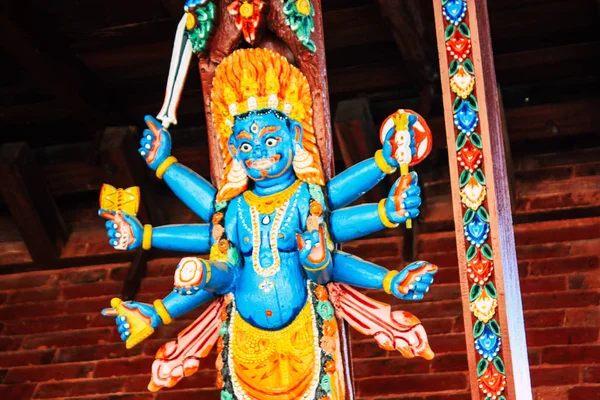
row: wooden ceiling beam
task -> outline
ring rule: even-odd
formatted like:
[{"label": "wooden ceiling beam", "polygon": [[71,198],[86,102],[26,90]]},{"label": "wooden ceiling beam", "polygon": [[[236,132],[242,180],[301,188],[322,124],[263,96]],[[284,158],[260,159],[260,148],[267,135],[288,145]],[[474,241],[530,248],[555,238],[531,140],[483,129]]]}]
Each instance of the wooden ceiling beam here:
[{"label": "wooden ceiling beam", "polygon": [[26,69],[29,74],[42,86],[57,99],[72,108],[81,120],[92,126],[100,120],[99,112],[80,95],[86,83],[81,77],[81,70],[67,60],[60,60],[59,55],[45,50],[42,46],[34,42],[33,35],[24,31],[14,23],[14,19],[0,12],[0,36],[11,39],[2,41],[2,46],[7,53]]},{"label": "wooden ceiling beam", "polygon": [[437,60],[433,21],[427,19],[427,15],[432,15],[431,10],[427,8],[431,3],[420,0],[378,0],[382,12],[390,23],[393,36],[397,46],[403,57],[408,72],[418,83],[420,87],[435,80],[438,74],[436,64]]},{"label": "wooden ceiling beam", "polygon": [[28,145],[23,142],[5,144],[0,150],[0,177],[3,196],[8,206],[26,245],[32,260],[38,268],[51,268],[55,266],[69,235],[68,231],[54,200],[45,182]]},{"label": "wooden ceiling beam", "polygon": [[[335,114],[334,131],[344,164],[346,169],[366,159],[373,157],[378,141],[378,132],[373,121],[368,100],[364,98],[357,98],[352,100],[343,101],[338,104]],[[372,190],[368,192],[358,201],[359,203],[368,202],[372,203],[380,201],[383,197],[383,193],[379,184]]]}]

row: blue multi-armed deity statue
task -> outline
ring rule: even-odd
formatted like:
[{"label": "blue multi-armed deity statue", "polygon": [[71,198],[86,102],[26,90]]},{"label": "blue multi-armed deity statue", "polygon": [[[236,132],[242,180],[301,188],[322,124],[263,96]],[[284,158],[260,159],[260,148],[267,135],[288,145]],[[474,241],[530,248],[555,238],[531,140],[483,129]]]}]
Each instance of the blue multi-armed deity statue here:
[{"label": "blue multi-armed deity statue", "polygon": [[386,198],[377,203],[347,207],[401,165],[408,165],[416,154],[415,132],[427,130],[423,120],[411,112],[398,111],[384,126],[382,137],[383,147],[372,157],[325,181],[313,126],[311,88],[302,73],[276,52],[259,48],[236,50],[218,65],[213,82],[210,107],[224,161],[223,178],[217,188],[171,156],[171,136],[158,120],[148,116],[139,152],[153,171],[171,188],[174,194],[207,223],[151,227],[140,223],[136,217],[123,211],[99,210],[106,221],[110,245],[118,249],[155,248],[187,252],[176,268],[173,291],[152,304],[114,299],[104,315],[115,316],[121,337],[130,348],[149,336],[155,329],[208,302],[212,302],[201,317],[158,351],[149,388],[153,391],[172,386],[198,369],[201,360],[217,343],[217,383],[223,399],[344,399],[345,387],[338,318],[366,334],[373,335],[382,348],[400,351],[405,357],[434,357],[419,319],[404,311],[391,311],[388,305],[372,300],[347,285],[381,290],[406,301],[420,300],[429,289],[438,268],[426,262],[415,262],[398,271],[387,269],[338,250],[337,245],[388,228],[393,228],[418,216],[421,199],[416,172],[401,174]]}]

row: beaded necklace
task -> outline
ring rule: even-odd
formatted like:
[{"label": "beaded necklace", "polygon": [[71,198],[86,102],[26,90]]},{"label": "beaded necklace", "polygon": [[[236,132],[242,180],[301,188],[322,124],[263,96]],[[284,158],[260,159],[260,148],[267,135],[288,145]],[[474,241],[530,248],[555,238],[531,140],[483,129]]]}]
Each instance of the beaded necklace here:
[{"label": "beaded necklace", "polygon": [[[290,199],[297,191],[302,181],[298,181],[277,195],[268,196],[268,202],[264,202],[262,198],[248,191],[244,193],[244,197],[249,206],[251,218],[252,234],[252,244],[253,248],[252,253],[252,262],[254,271],[261,277],[269,277],[275,275],[280,269],[280,256],[277,241],[277,237],[290,203]],[[272,254],[273,264],[267,268],[263,268],[260,262],[260,251],[261,237],[259,215],[260,213],[269,214],[275,211],[275,214],[271,228],[269,232],[269,244]],[[272,208],[274,203],[278,205],[276,209]],[[263,220],[268,220],[269,216],[265,215]]]}]

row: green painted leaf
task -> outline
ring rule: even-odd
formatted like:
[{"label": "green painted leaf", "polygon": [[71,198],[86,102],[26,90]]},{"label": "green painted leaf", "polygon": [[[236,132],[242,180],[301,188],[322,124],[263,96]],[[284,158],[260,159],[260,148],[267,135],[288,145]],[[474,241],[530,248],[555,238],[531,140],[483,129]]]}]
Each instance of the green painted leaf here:
[{"label": "green painted leaf", "polygon": [[481,206],[478,210],[477,213],[481,220],[482,220],[485,222],[489,222],[489,215],[485,207]]},{"label": "green painted leaf", "polygon": [[444,5],[450,0],[442,0],[442,5]]},{"label": "green painted leaf", "polygon": [[470,38],[470,30],[467,25],[464,22],[460,24],[458,28],[462,35],[468,38]]},{"label": "green painted leaf", "polygon": [[482,169],[477,169],[473,174],[473,175],[478,182],[482,185],[485,185],[486,183],[486,179],[484,173],[480,170]]},{"label": "green painted leaf", "polygon": [[465,213],[464,217],[463,218],[463,222],[465,225],[471,222],[473,219],[476,213],[471,209],[469,207]]},{"label": "green painted leaf", "polygon": [[493,298],[497,298],[497,292],[495,287],[492,282],[488,282],[485,286],[486,292]]},{"label": "green painted leaf", "polygon": [[478,377],[481,377],[488,367],[489,364],[487,360],[483,358],[478,362],[477,369],[477,373]]},{"label": "green painted leaf", "polygon": [[506,373],[504,364],[501,358],[500,357],[496,357],[493,361],[493,362],[495,366],[498,371],[499,372],[504,375]]},{"label": "green painted leaf", "polygon": [[449,68],[449,73],[451,78],[454,74],[455,75],[458,70],[460,65],[458,61],[457,60],[453,60],[450,65]]},{"label": "green painted leaf", "polygon": [[467,136],[465,132],[461,132],[458,136],[456,142],[456,149],[457,151],[461,149],[465,145],[467,140]]},{"label": "green painted leaf", "polygon": [[462,172],[459,180],[460,186],[461,188],[466,185],[469,180],[471,177],[471,173],[466,170],[462,170],[464,171]]},{"label": "green painted leaf", "polygon": [[471,245],[467,251],[466,255],[467,259],[468,262],[472,260],[475,256],[477,253],[477,249],[475,246]]},{"label": "green painted leaf", "polygon": [[472,94],[466,99],[470,108],[474,111],[479,111],[478,104],[476,97]]},{"label": "green painted leaf", "polygon": [[474,284],[471,289],[470,292],[470,301],[472,302],[476,300],[478,298],[482,291],[482,287],[480,285],[476,284]]},{"label": "green painted leaf", "polygon": [[477,320],[474,325],[473,331],[473,335],[475,339],[479,337],[483,332],[485,327],[485,325],[482,321],[478,320]]},{"label": "green painted leaf", "polygon": [[500,329],[499,325],[495,319],[493,319],[488,322],[488,325],[493,332],[496,336],[500,336]]},{"label": "green painted leaf", "polygon": [[471,74],[473,74],[475,73],[473,64],[472,63],[469,59],[467,59],[463,62],[463,66],[466,71]]},{"label": "green painted leaf", "polygon": [[456,30],[456,28],[454,25],[450,25],[446,28],[445,35],[445,39],[447,40],[451,38],[454,34]]},{"label": "green painted leaf", "polygon": [[453,105],[453,111],[454,113],[458,112],[459,109],[462,103],[462,99],[460,97],[456,97],[456,98]]},{"label": "green painted leaf", "polygon": [[481,251],[482,253],[487,259],[492,260],[493,258],[492,250],[488,244],[484,244],[481,248]]},{"label": "green painted leaf", "polygon": [[482,149],[482,144],[481,137],[476,133],[472,133],[470,137],[471,141],[473,144],[475,146],[480,149]]}]

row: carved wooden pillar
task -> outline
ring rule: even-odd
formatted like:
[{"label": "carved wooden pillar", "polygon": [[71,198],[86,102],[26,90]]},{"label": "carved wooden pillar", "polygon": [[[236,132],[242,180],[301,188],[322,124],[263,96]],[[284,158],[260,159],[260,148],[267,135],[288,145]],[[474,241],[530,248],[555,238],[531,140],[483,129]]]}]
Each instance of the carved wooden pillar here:
[{"label": "carved wooden pillar", "polygon": [[[321,158],[325,180],[331,179],[334,173],[334,160],[332,146],[332,135],[326,67],[321,4],[321,0],[313,0],[309,3],[314,14],[310,13],[314,27],[309,36],[310,46],[300,39],[287,20],[284,11],[287,1],[265,1],[264,5],[269,10],[263,14],[264,19],[259,22],[253,47],[269,48],[281,54],[299,69],[307,79],[311,90],[314,131]],[[215,0],[218,18],[209,50],[205,53],[200,54],[199,67],[202,84],[206,116],[212,180],[217,186],[222,179],[223,162],[215,128],[212,122],[211,97],[212,83],[216,69],[223,59],[239,47],[244,36],[235,26],[234,17],[228,9],[232,0]],[[354,399],[350,350],[346,323],[338,317],[343,359],[345,366],[346,400]]]},{"label": "carved wooden pillar", "polygon": [[502,130],[502,124],[491,44],[486,0],[433,0],[434,7],[444,106],[456,235],[472,396],[473,399],[532,399],[513,229]]}]

